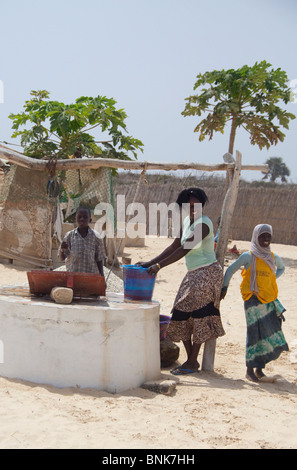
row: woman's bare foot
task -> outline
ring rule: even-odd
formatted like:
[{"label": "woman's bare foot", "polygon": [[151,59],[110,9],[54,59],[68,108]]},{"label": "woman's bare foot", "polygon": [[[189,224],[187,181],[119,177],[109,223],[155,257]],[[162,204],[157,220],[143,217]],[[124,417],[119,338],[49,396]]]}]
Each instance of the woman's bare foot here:
[{"label": "woman's bare foot", "polygon": [[261,368],[256,368],[255,371],[255,376],[259,379],[263,378],[264,376],[265,378],[265,375],[262,370]]},{"label": "woman's bare foot", "polygon": [[259,381],[253,370],[253,368],[247,368],[246,374],[246,378],[251,381],[254,382],[259,382]]},{"label": "woman's bare foot", "polygon": [[193,362],[191,362],[187,360],[182,366],[182,368],[187,368],[191,370],[196,371],[199,369],[200,365],[198,361],[197,360]]}]

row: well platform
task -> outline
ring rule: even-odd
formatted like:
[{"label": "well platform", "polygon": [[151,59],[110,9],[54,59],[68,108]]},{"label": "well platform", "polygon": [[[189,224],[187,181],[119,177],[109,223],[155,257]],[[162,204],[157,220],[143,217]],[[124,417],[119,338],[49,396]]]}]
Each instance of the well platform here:
[{"label": "well platform", "polygon": [[59,387],[89,387],[113,393],[121,392],[141,385],[148,380],[154,380],[160,378],[160,345],[159,306],[158,302],[140,302],[126,301],[123,295],[109,293],[104,297],[92,299],[86,298],[75,299],[70,305],[55,304],[48,296],[39,297],[31,297],[29,287],[17,286],[0,287],[0,341],[2,348],[2,357],[0,357],[0,376],[27,380],[36,383],[49,384]]}]

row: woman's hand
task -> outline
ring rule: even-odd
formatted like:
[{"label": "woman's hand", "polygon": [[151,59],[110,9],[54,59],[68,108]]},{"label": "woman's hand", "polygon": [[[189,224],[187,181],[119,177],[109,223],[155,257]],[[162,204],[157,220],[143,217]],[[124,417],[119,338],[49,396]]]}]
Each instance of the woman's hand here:
[{"label": "woman's hand", "polygon": [[148,268],[148,273],[153,276],[155,276],[158,272],[160,269],[160,265],[158,264],[154,264]]},{"label": "woman's hand", "polygon": [[140,266],[144,268],[148,268],[150,266],[150,262],[143,262],[140,261],[135,264],[138,266]]}]

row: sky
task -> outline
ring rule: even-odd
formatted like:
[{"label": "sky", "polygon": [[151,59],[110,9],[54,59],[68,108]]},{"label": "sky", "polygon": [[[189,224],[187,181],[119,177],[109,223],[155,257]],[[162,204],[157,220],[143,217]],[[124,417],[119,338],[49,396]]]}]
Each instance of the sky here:
[{"label": "sky", "polygon": [[[286,72],[292,88],[297,90],[297,61],[296,57],[297,37],[297,2],[292,0],[156,0],[10,0],[1,2],[0,17],[0,141],[18,144],[18,139],[12,139],[12,121],[8,118],[8,114],[21,112],[31,90],[48,89],[51,99],[70,104],[78,97],[103,95],[116,100],[118,108],[123,108],[128,116],[126,122],[129,135],[144,142],[144,152],[138,154],[138,160],[152,162],[194,163],[212,164],[223,163],[223,154],[228,151],[229,129],[223,134],[216,133],[211,141],[200,142],[194,130],[198,118],[181,116],[186,98],[192,94],[197,75],[207,71],[236,68],[266,60],[275,69],[280,68]],[[257,146],[251,145],[247,132],[239,129],[234,147],[242,153],[242,163],[246,165],[263,164],[270,157],[281,157],[291,172],[290,182],[297,183],[297,163],[296,154],[297,118],[291,122],[284,141],[261,152]],[[264,176],[258,171],[242,171],[242,179],[259,180]],[[297,100],[283,107],[297,116]],[[11,147],[21,152],[20,147]]]}]

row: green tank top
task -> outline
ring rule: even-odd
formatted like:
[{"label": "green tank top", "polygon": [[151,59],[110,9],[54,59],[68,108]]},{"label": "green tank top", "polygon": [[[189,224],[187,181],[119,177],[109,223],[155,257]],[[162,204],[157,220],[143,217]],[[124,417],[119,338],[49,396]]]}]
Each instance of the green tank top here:
[{"label": "green tank top", "polygon": [[199,224],[201,224],[201,232],[203,223],[207,225],[209,229],[209,234],[193,248],[186,254],[185,259],[187,269],[190,270],[209,265],[216,261],[216,257],[214,249],[214,242],[213,225],[211,220],[207,216],[203,216],[199,218],[191,225],[189,215],[184,219],[183,226],[183,230],[182,234],[181,243],[183,245],[187,239],[191,236],[195,227]]}]

